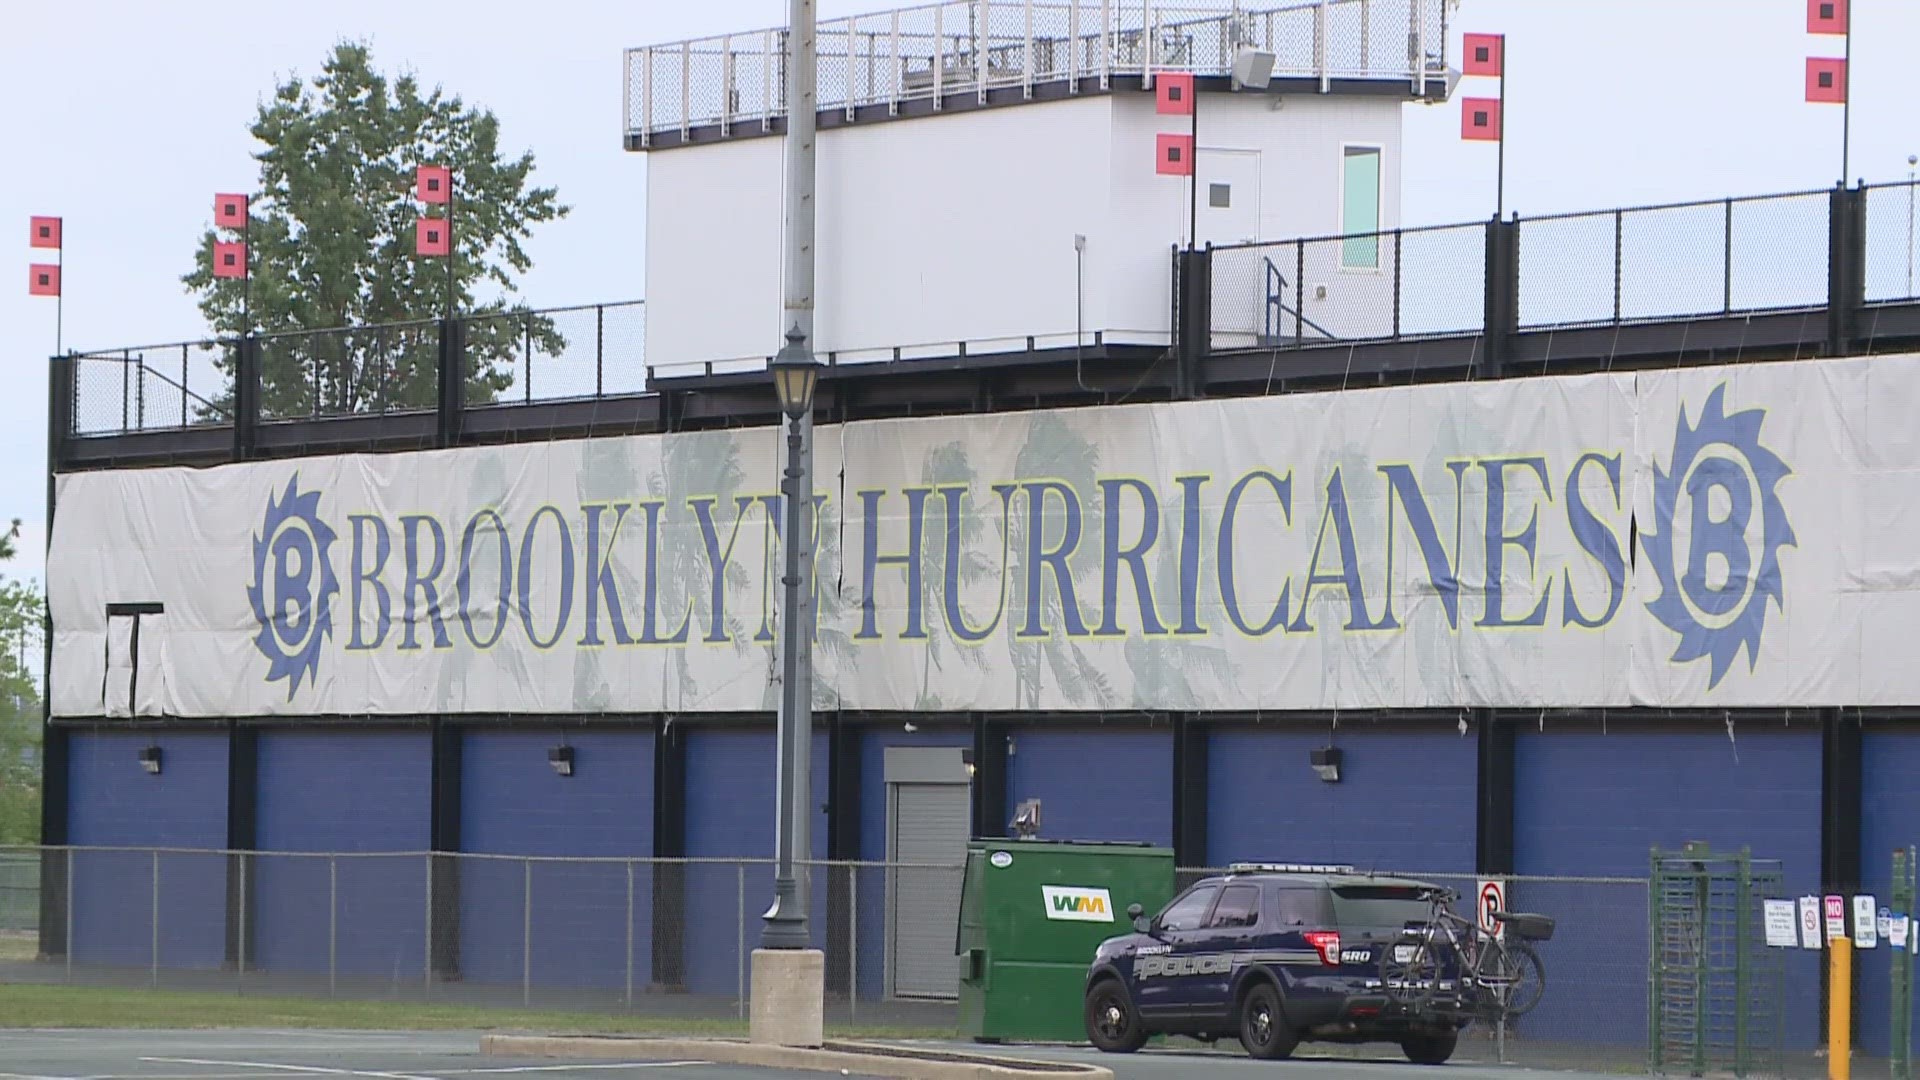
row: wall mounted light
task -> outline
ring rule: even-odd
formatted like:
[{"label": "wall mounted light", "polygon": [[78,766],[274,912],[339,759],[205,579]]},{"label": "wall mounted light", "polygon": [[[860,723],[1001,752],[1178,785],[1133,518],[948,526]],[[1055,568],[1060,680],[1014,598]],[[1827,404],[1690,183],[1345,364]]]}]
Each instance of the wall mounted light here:
[{"label": "wall mounted light", "polygon": [[964,768],[970,780],[976,775],[977,766],[972,748],[961,748],[961,757]]},{"label": "wall mounted light", "polygon": [[1041,801],[1037,799],[1028,799],[1018,805],[1011,826],[1012,831],[1017,838],[1030,839],[1038,835],[1041,825]]},{"label": "wall mounted light", "polygon": [[139,751],[138,759],[142,770],[151,775],[156,775],[162,772],[162,751],[158,746],[150,745]]},{"label": "wall mounted light", "polygon": [[1322,781],[1330,783],[1338,783],[1341,779],[1342,751],[1337,747],[1330,746],[1311,750],[1310,755],[1311,766]]},{"label": "wall mounted light", "polygon": [[567,777],[573,775],[575,764],[575,758],[574,749],[566,744],[550,748],[548,755],[549,765],[558,776]]}]

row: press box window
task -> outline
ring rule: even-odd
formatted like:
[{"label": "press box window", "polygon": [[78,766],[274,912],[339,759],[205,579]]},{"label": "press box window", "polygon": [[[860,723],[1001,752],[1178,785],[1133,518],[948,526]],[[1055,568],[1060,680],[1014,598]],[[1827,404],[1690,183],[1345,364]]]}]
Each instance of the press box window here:
[{"label": "press box window", "polygon": [[1341,264],[1343,269],[1379,269],[1379,233],[1381,226],[1381,151],[1378,147],[1348,146],[1343,148],[1342,173],[1342,230],[1343,236]]},{"label": "press box window", "polygon": [[1231,184],[1214,182],[1209,184],[1208,194],[1209,208],[1231,208]]}]

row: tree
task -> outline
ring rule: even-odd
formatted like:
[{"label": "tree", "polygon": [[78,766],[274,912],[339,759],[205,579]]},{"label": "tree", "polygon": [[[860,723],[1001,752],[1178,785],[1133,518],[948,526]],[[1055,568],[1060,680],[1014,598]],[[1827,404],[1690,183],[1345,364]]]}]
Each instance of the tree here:
[{"label": "tree", "polygon": [[[374,69],[367,45],[344,42],[336,45],[316,78],[289,77],[259,109],[249,131],[258,142],[259,188],[249,197],[250,282],[212,277],[213,231],[203,234],[185,282],[217,334],[270,334],[261,344],[261,404],[265,417],[432,407],[437,398],[437,328],[428,321],[451,311],[493,316],[466,323],[467,401],[488,401],[512,383],[512,360],[529,342],[550,353],[565,347],[548,320],[510,313],[506,301],[532,263],[522,245],[535,225],[567,215],[553,187],[529,187],[534,155],[501,156],[499,123],[490,111],[470,107],[437,87],[425,93],[411,74],[390,78]],[[431,164],[450,166],[454,179],[453,259],[415,255],[415,168]],[[306,333],[350,326],[364,328],[350,333]]]},{"label": "tree", "polygon": [[[44,627],[44,599],[36,584],[8,581],[0,584],[0,845],[37,843],[40,835],[40,753],[42,726],[40,691],[35,675],[41,664]],[[0,560],[13,558],[21,524],[17,518],[0,540]]]}]

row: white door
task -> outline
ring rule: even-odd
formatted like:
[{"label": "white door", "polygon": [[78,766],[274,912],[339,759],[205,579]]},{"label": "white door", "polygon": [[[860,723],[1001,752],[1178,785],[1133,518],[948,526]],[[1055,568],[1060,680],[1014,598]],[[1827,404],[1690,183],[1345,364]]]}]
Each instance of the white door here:
[{"label": "white door", "polygon": [[1260,240],[1260,156],[1257,151],[1208,148],[1203,147],[1197,155],[1198,183],[1195,228],[1198,246],[1235,244]]}]

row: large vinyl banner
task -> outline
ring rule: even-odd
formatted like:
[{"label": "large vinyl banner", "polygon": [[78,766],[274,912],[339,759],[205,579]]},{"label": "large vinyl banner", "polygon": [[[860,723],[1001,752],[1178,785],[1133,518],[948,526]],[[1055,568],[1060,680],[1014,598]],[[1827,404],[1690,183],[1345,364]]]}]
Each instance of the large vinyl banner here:
[{"label": "large vinyl banner", "polygon": [[[1906,357],[1398,388],[1273,398],[861,423],[817,430],[815,651],[819,705],[892,710],[1270,709],[1491,706],[1910,704],[1920,700],[1920,668],[1904,656],[1920,627],[1920,424],[1920,361]],[[53,705],[58,716],[746,711],[773,707],[780,540],[776,433],[764,429],[62,476],[49,574],[56,627]]]}]

